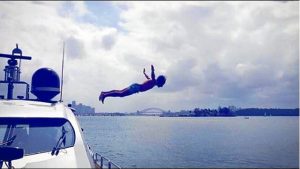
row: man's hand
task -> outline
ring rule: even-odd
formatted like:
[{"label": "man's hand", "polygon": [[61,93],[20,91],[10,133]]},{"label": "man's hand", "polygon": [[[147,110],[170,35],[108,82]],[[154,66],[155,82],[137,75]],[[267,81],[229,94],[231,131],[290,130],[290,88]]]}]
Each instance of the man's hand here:
[{"label": "man's hand", "polygon": [[146,73],[145,71],[145,67],[143,70],[143,72],[144,74],[147,79],[150,79]]},{"label": "man's hand", "polygon": [[154,81],[155,79],[154,66],[152,64],[151,66],[151,77]]},{"label": "man's hand", "polygon": [[155,66],[151,65],[151,71],[154,71],[154,67]]}]

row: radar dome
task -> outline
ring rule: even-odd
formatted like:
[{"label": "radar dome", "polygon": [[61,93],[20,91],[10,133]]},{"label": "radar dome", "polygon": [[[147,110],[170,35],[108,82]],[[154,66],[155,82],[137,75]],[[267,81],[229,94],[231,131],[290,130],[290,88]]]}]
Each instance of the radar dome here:
[{"label": "radar dome", "polygon": [[55,71],[49,68],[40,68],[34,73],[32,77],[31,92],[33,94],[37,97],[38,100],[45,101],[49,101],[53,98],[58,94],[60,93],[60,81],[59,77]]}]

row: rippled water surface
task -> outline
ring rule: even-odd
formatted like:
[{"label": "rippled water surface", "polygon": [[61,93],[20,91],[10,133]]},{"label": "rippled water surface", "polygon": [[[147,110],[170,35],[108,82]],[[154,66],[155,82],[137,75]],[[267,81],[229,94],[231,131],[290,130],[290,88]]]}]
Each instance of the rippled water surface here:
[{"label": "rippled water surface", "polygon": [[82,128],[84,128],[85,139],[93,150],[110,159],[121,167],[148,167],[152,168],[173,167],[227,167],[256,167],[260,168],[267,167],[294,168],[299,167],[299,121],[298,117],[250,117],[248,120],[243,117],[197,117],[171,117],[119,116],[82,116],[78,118]]}]

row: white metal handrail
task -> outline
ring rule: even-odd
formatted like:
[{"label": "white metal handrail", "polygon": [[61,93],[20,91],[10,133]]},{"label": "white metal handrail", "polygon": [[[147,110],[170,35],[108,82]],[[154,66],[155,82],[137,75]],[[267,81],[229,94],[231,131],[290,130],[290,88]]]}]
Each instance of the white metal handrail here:
[{"label": "white metal handrail", "polygon": [[100,165],[101,168],[104,168],[104,160],[107,161],[107,165],[108,169],[109,169],[113,168],[111,167],[121,169],[121,167],[111,161],[107,158],[97,153],[96,152],[93,156],[93,158],[98,165]]}]

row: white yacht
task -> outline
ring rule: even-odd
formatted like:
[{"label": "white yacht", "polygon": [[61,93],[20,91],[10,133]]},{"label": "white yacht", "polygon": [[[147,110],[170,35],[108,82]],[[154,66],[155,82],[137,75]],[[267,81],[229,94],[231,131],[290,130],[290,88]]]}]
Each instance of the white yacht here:
[{"label": "white yacht", "polygon": [[[29,84],[20,80],[20,68],[18,64],[17,59],[31,60],[31,56],[22,56],[22,51],[17,47],[12,51],[12,55],[8,54],[0,54],[1,58],[9,58],[8,63],[4,70],[5,74],[4,81],[0,81],[0,84],[7,84],[7,91],[6,98],[4,91],[0,91],[0,168],[104,168],[119,167],[106,158],[97,153],[93,153],[84,138],[83,131],[74,113],[74,109],[65,105],[61,102],[52,100],[56,95],[60,93],[60,82],[59,77],[52,69],[46,68],[42,68],[36,71],[32,78],[31,91],[38,99],[29,99]],[[17,84],[21,84],[26,85],[26,90],[24,96],[20,96],[14,97],[13,87]],[[106,159],[108,164],[103,164]]]}]

